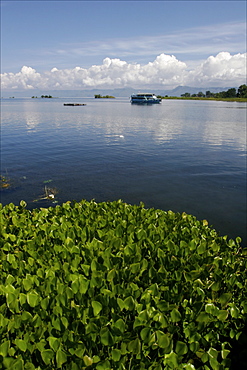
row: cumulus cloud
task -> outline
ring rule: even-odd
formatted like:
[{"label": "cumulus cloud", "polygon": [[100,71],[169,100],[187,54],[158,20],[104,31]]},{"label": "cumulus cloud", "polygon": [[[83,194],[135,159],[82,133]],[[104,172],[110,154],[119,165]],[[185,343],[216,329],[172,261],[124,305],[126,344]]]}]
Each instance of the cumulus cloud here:
[{"label": "cumulus cloud", "polygon": [[1,88],[4,89],[10,89],[8,88],[17,89],[32,89],[37,85],[41,86],[45,81],[41,74],[37,73],[35,69],[31,68],[32,67],[22,66],[21,71],[15,74],[11,73],[7,73],[1,74]]},{"label": "cumulus cloud", "polygon": [[190,84],[200,86],[220,86],[223,81],[225,86],[236,86],[246,81],[246,59],[247,53],[231,55],[229,52],[221,52],[215,56],[211,56],[198,67],[193,71],[190,72],[187,77],[187,80]]},{"label": "cumulus cloud", "polygon": [[83,68],[78,66],[72,69],[59,69],[55,67],[41,74],[31,67],[23,66],[20,72],[15,74],[11,73],[5,73],[1,75],[1,79],[2,89],[75,89],[98,88],[115,88],[129,86],[135,88],[149,87],[164,88],[172,88],[181,85],[199,86],[203,87],[212,86],[237,86],[246,82],[246,54],[238,54],[232,55],[228,52],[221,52],[215,56],[211,56],[190,71],[185,62],[180,61],[173,55],[168,55],[163,53],[157,56],[155,60],[144,65],[131,63],[115,58],[106,57],[100,65],[93,65],[88,68]]}]

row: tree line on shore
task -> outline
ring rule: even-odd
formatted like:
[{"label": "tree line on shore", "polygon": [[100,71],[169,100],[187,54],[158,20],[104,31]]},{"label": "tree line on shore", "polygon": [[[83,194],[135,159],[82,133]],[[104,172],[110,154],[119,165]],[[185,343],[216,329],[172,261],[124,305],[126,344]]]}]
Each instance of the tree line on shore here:
[{"label": "tree line on shore", "polygon": [[181,95],[181,97],[193,97],[212,98],[247,98],[247,85],[244,84],[240,86],[239,87],[237,91],[236,88],[231,88],[226,91],[215,93],[208,91],[206,91],[205,95],[203,92],[199,92],[196,94],[191,94],[187,92]]}]

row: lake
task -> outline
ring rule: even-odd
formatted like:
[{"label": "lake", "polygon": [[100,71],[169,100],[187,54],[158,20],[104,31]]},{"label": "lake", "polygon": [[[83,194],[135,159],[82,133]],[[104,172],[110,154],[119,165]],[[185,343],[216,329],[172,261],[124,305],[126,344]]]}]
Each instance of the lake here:
[{"label": "lake", "polygon": [[[47,99],[18,98],[13,99],[1,99],[2,126],[1,131],[1,174],[10,179],[11,187],[1,191],[1,203],[6,204],[12,202],[18,205],[21,199],[26,201],[29,209],[40,207],[48,207],[56,204],[51,201],[38,199],[44,194],[45,185],[58,190],[54,200],[60,204],[69,200],[94,199],[99,202],[121,199],[125,202],[132,204],[144,202],[144,206],[193,214],[199,219],[206,219],[222,235],[228,235],[231,239],[240,236],[246,246],[246,104],[233,102],[174,100],[163,100],[161,104],[148,106],[131,105],[128,98],[104,99],[85,98]],[[86,106],[64,106],[63,103],[85,103]]]}]

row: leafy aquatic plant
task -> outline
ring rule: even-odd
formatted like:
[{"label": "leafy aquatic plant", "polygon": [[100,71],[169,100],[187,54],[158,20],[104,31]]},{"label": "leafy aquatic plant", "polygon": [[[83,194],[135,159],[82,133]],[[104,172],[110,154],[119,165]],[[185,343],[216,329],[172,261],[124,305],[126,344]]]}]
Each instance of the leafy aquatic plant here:
[{"label": "leafy aquatic plant", "polygon": [[231,368],[232,344],[240,341],[247,319],[246,257],[240,246],[241,239],[231,240],[219,236],[215,230],[209,227],[206,220],[200,221],[191,215],[144,208],[143,204],[131,206],[120,201],[99,203],[83,201],[76,203],[67,202],[60,206],[27,210],[25,201],[21,201],[18,207],[12,203],[0,207],[1,214],[0,337],[0,367],[6,369],[43,370],[60,369],[77,370],[86,369],[107,370],[111,369],[136,370],[188,369],[225,370]]},{"label": "leafy aquatic plant", "polygon": [[11,182],[10,178],[6,175],[7,176],[1,175],[0,176],[0,190],[3,190],[11,188],[12,185]]}]

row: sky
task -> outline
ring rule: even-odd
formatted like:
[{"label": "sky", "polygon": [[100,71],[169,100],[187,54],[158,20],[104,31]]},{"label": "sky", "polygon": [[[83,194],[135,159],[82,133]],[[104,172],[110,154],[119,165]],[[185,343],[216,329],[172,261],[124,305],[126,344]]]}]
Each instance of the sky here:
[{"label": "sky", "polygon": [[246,83],[246,1],[183,0],[177,1],[148,1],[117,0],[107,1],[102,0],[96,1],[70,1],[2,0],[0,4],[1,12],[1,91],[29,90],[38,89],[65,90],[101,88],[111,89],[124,87],[170,89],[183,85],[201,87],[236,87]]}]

